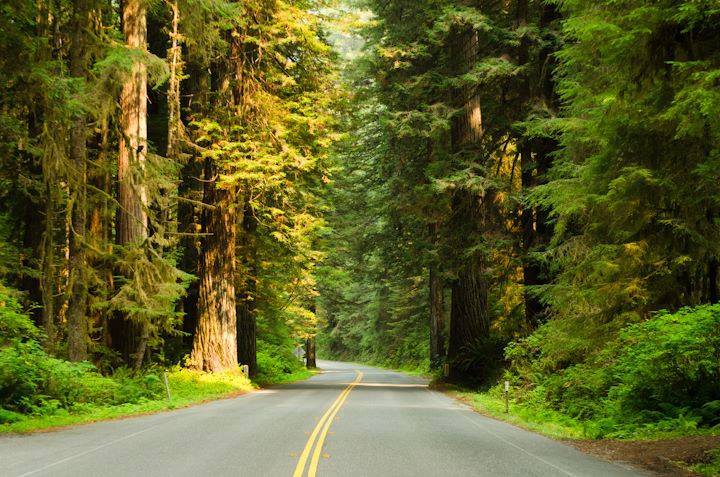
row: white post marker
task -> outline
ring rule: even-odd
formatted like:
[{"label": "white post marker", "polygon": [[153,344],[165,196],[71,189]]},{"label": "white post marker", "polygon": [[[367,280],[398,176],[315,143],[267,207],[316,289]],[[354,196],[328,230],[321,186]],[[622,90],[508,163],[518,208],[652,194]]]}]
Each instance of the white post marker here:
[{"label": "white post marker", "polygon": [[509,412],[509,394],[510,384],[508,380],[505,380],[504,385],[505,408],[505,413],[508,414]]},{"label": "white post marker", "polygon": [[163,372],[163,379],[166,390],[168,402],[171,402],[171,394],[167,376],[167,372]]}]

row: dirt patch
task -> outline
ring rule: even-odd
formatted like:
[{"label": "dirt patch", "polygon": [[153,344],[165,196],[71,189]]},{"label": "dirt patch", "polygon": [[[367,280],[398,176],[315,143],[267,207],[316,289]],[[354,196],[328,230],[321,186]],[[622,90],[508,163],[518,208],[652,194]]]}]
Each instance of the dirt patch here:
[{"label": "dirt patch", "polygon": [[662,476],[694,476],[698,475],[686,469],[683,464],[690,465],[710,461],[709,451],[720,448],[720,436],[693,436],[680,438],[648,441],[587,440],[569,440],[565,442],[584,452],[598,456],[608,460],[619,462],[626,462],[632,465],[653,471]]}]

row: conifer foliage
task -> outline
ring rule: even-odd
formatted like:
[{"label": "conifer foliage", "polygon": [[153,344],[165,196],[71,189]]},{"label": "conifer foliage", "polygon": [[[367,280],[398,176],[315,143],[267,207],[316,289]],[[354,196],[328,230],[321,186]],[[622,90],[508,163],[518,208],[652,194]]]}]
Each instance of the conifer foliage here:
[{"label": "conifer foliage", "polygon": [[[493,384],[503,372],[557,407],[575,398],[601,415],[593,401],[615,398],[616,381],[602,370],[628,355],[623,349],[637,330],[662,329],[657,339],[670,349],[677,338],[692,342],[697,337],[674,335],[669,324],[709,313],[718,299],[718,145],[720,92],[717,88],[720,34],[717,2],[549,0],[545,1],[369,0],[355,5],[367,21],[359,34],[364,46],[346,76],[353,86],[344,137],[335,150],[344,173],[333,191],[335,211],[328,217],[335,233],[321,279],[321,313],[327,324],[320,340],[320,350],[339,357],[359,358],[394,365],[446,368],[452,380]],[[582,395],[582,376],[604,376],[592,394]],[[667,409],[683,405],[666,397]],[[687,389],[703,387],[699,377]],[[716,364],[711,381],[718,387]]]},{"label": "conifer foliage", "polygon": [[90,360],[104,370],[122,366],[138,368],[153,361],[178,362],[187,354],[190,367],[218,372],[246,362],[256,374],[258,349],[288,349],[315,335],[313,267],[322,258],[317,249],[329,143],[333,140],[331,49],[324,36],[320,4],[312,0],[197,0],[98,2],[94,0],[31,1],[14,0],[2,6],[0,44],[0,121],[3,283],[19,291],[19,300],[44,330],[42,340],[47,352],[72,361]]}]

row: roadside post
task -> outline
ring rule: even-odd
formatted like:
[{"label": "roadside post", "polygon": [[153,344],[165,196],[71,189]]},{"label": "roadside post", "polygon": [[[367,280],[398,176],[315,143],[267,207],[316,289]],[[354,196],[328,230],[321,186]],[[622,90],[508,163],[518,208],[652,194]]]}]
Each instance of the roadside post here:
[{"label": "roadside post", "polygon": [[167,376],[167,372],[164,371],[163,374],[163,380],[165,387],[167,395],[168,402],[171,402],[171,394],[168,380]]},{"label": "roadside post", "polygon": [[508,380],[505,380],[504,384],[504,388],[505,408],[505,413],[509,415],[509,392],[510,384]]},{"label": "roadside post", "polygon": [[304,358],[306,353],[303,347],[301,346],[296,346],[296,347],[293,352],[293,353],[299,361],[303,361]]},{"label": "roadside post", "polygon": [[244,376],[249,378],[249,365],[245,364],[240,366],[241,368],[241,372],[242,372]]}]

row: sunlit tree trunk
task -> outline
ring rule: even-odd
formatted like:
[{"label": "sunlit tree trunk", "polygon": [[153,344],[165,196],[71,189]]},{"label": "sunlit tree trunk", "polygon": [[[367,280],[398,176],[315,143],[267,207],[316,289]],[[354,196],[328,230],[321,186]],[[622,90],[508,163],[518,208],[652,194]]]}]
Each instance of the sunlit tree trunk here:
[{"label": "sunlit tree trunk", "polygon": [[[146,66],[140,61],[134,61],[131,73],[124,83],[120,100],[121,113],[120,118],[122,133],[119,143],[118,168],[118,194],[117,241],[119,245],[132,246],[140,245],[148,236],[147,197],[144,181],[145,164],[147,149],[147,75]],[[123,28],[127,47],[146,52],[147,25],[145,0],[124,0],[123,5]],[[142,362],[148,334],[148,323],[138,324],[126,319],[117,327],[120,343],[115,343],[116,347],[120,347],[125,359],[129,361],[134,353],[134,366]]]},{"label": "sunlit tree trunk", "polygon": [[237,216],[236,194],[233,186],[218,184],[219,172],[214,159],[207,158],[205,164],[205,184],[204,201],[202,250],[199,273],[200,277],[198,311],[198,322],[189,364],[194,368],[213,372],[233,368],[238,365],[237,346],[237,327],[235,285],[236,268],[235,263]]}]

